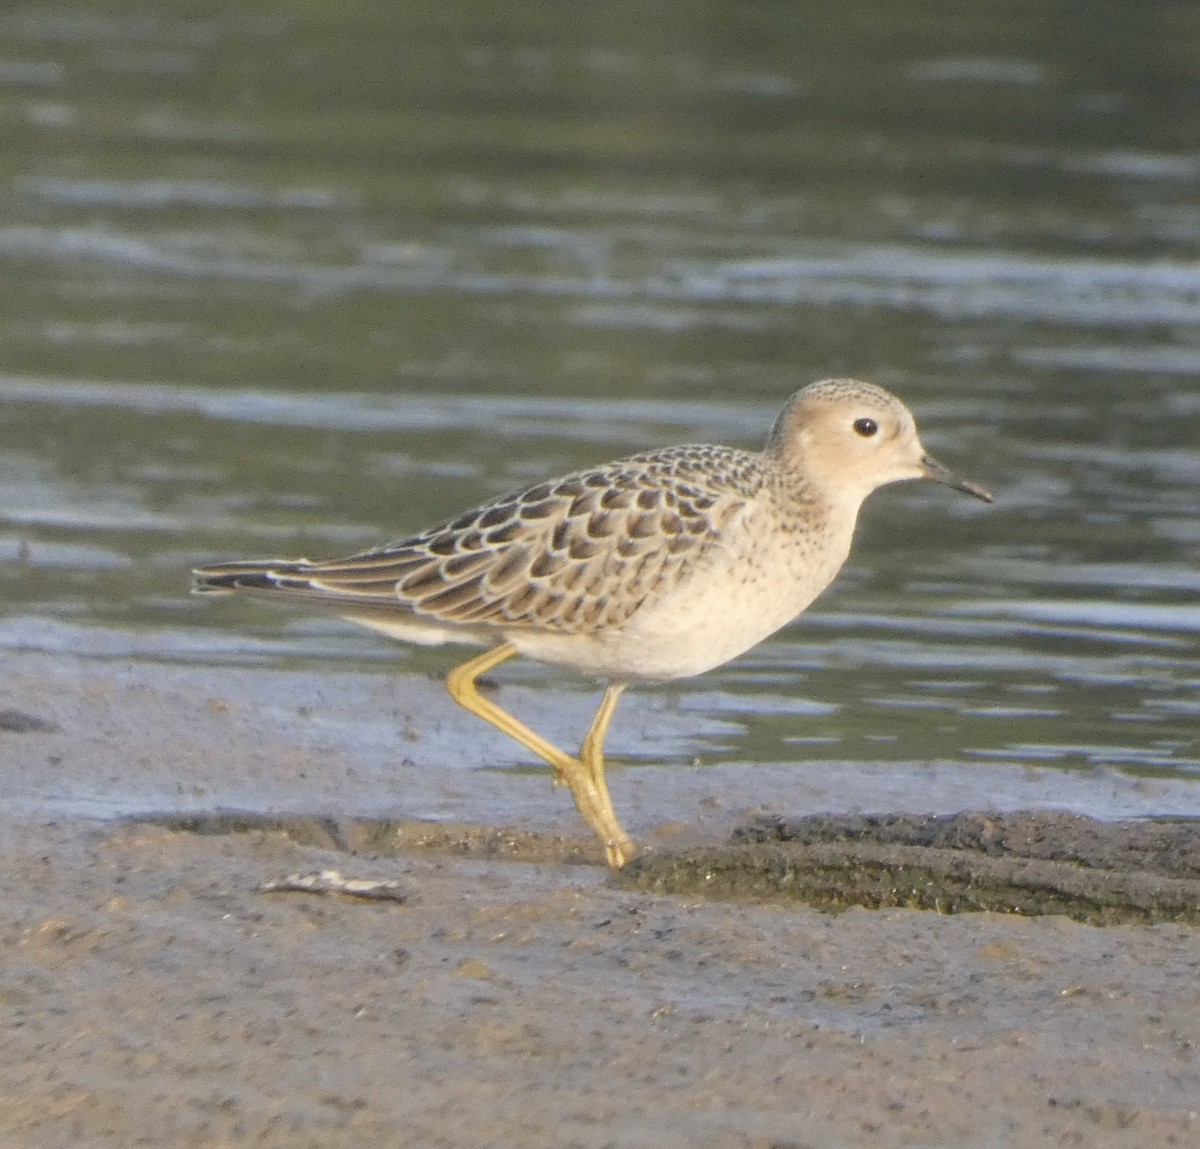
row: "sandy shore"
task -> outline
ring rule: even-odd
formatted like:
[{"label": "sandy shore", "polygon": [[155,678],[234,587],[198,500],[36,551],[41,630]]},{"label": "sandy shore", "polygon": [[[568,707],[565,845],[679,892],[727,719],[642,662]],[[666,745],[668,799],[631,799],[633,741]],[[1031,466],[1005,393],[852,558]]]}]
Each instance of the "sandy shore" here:
[{"label": "sandy shore", "polygon": [[[5,958],[0,985],[0,1144],[17,1147],[478,1145],[535,1147],[1188,1146],[1200,1143],[1200,934],[1183,924],[1094,927],[1064,918],[852,909],[836,916],[801,907],[657,895],[614,888],[563,795],[538,774],[480,769],[492,743],[439,697],[437,683],[370,676],[211,670],[29,654],[5,656],[0,741],[0,848],[6,877],[0,909]],[[829,782],[803,769],[618,770],[613,793],[636,835],[654,847],[716,844],[747,811],[834,809]],[[412,839],[386,858],[337,828],[384,813],[406,820],[437,819],[532,830],[529,847],[495,854],[438,852]],[[897,771],[894,793],[872,778],[839,780],[839,801],[882,808],[965,809],[968,783],[932,770]],[[166,828],[150,816],[220,809],[316,815],[331,837],[305,844],[272,829],[211,836]],[[263,880],[326,869],[398,881],[401,901],[258,892]],[[1197,812],[1185,785],[1094,777],[1089,784],[1118,814]],[[993,775],[995,805],[1071,804],[1070,782],[1044,771]],[[651,699],[632,708],[632,724],[678,721]],[[505,694],[528,706],[538,692]]]}]

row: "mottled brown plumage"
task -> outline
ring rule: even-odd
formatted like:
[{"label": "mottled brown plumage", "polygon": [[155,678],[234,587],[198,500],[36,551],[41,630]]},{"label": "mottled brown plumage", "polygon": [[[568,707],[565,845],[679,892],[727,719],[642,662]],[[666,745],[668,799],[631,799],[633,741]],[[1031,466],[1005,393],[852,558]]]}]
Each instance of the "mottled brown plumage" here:
[{"label": "mottled brown plumage", "polygon": [[765,480],[761,460],[749,452],[704,445],[655,450],[504,496],[411,537],[344,558],[323,561],[291,560],[224,564],[196,571],[197,591],[234,590],[309,600],[353,617],[357,609],[410,616],[415,628],[424,620],[470,627],[522,628],[587,635],[623,624],[649,599],[684,580],[718,544],[726,522],[758,494]]}]

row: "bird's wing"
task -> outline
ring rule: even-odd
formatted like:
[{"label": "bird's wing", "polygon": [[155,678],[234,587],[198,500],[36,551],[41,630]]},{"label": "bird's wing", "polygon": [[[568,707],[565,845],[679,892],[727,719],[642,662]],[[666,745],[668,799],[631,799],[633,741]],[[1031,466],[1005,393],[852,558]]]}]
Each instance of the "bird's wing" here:
[{"label": "bird's wing", "polygon": [[639,607],[687,577],[718,547],[721,531],[745,509],[763,482],[758,456],[726,448],[698,446],[651,452],[505,496],[424,532],[383,547],[336,560],[232,563],[197,570],[195,588],[200,591],[242,590],[308,600],[339,612],[361,608],[377,615],[390,613],[465,627],[526,628],[584,634],[624,624]]}]

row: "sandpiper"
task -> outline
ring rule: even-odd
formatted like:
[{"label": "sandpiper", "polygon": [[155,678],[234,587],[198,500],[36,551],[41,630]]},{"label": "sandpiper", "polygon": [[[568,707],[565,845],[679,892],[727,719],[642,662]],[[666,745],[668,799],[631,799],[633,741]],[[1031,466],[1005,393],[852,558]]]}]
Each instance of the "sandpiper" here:
[{"label": "sandpiper", "polygon": [[[488,648],[449,673],[446,687],[455,701],[515,739],[552,766],[604,846],[609,865],[619,869],[637,850],[614,813],[605,777],[604,741],[621,693],[629,682],[695,676],[735,658],[794,619],[830,584],[848,555],[859,507],[875,488],[906,479],[930,479],[990,502],[990,493],[929,457],[920,442],[912,414],[896,397],[872,383],[833,378],[802,388],[783,407],[760,453],[714,445],[688,445],[646,452],[510,493],[429,529],[379,548],[332,560],[248,560],[195,569],[193,588],[198,593],[242,592],[322,608],[401,640],[426,645],[460,643]],[[478,677],[518,653],[602,680],[608,685],[577,757],[563,752],[478,691]]]}]

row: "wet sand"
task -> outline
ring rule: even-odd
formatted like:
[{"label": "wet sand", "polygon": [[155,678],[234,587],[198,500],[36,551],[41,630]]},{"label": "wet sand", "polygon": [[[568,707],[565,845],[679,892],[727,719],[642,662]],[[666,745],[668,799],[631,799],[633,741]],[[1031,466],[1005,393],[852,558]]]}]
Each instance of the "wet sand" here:
[{"label": "wet sand", "polygon": [[[422,678],[161,666],[63,655],[5,655],[0,724],[0,848],[6,877],[0,912],[6,955],[0,987],[0,1144],[18,1146],[680,1146],[1190,1146],[1200,1141],[1200,935],[1184,923],[1091,925],[1067,917],[850,908],[833,915],[796,903],[646,892],[614,885],[568,802],[540,773],[481,769],[496,744]],[[995,769],[967,780],[936,766],[828,780],[798,767],[614,770],[614,799],[654,858],[720,848],[749,816],[884,811],[1083,806],[1083,793],[1113,815],[1196,814],[1197,796],[1183,783]],[[264,881],[330,869],[398,883],[391,900],[259,891]],[[503,697],[549,728],[569,729],[589,700],[506,687]],[[630,708],[631,725],[690,720],[651,696]],[[214,810],[244,812],[233,833],[206,833]],[[387,853],[372,827],[391,826]]]}]

